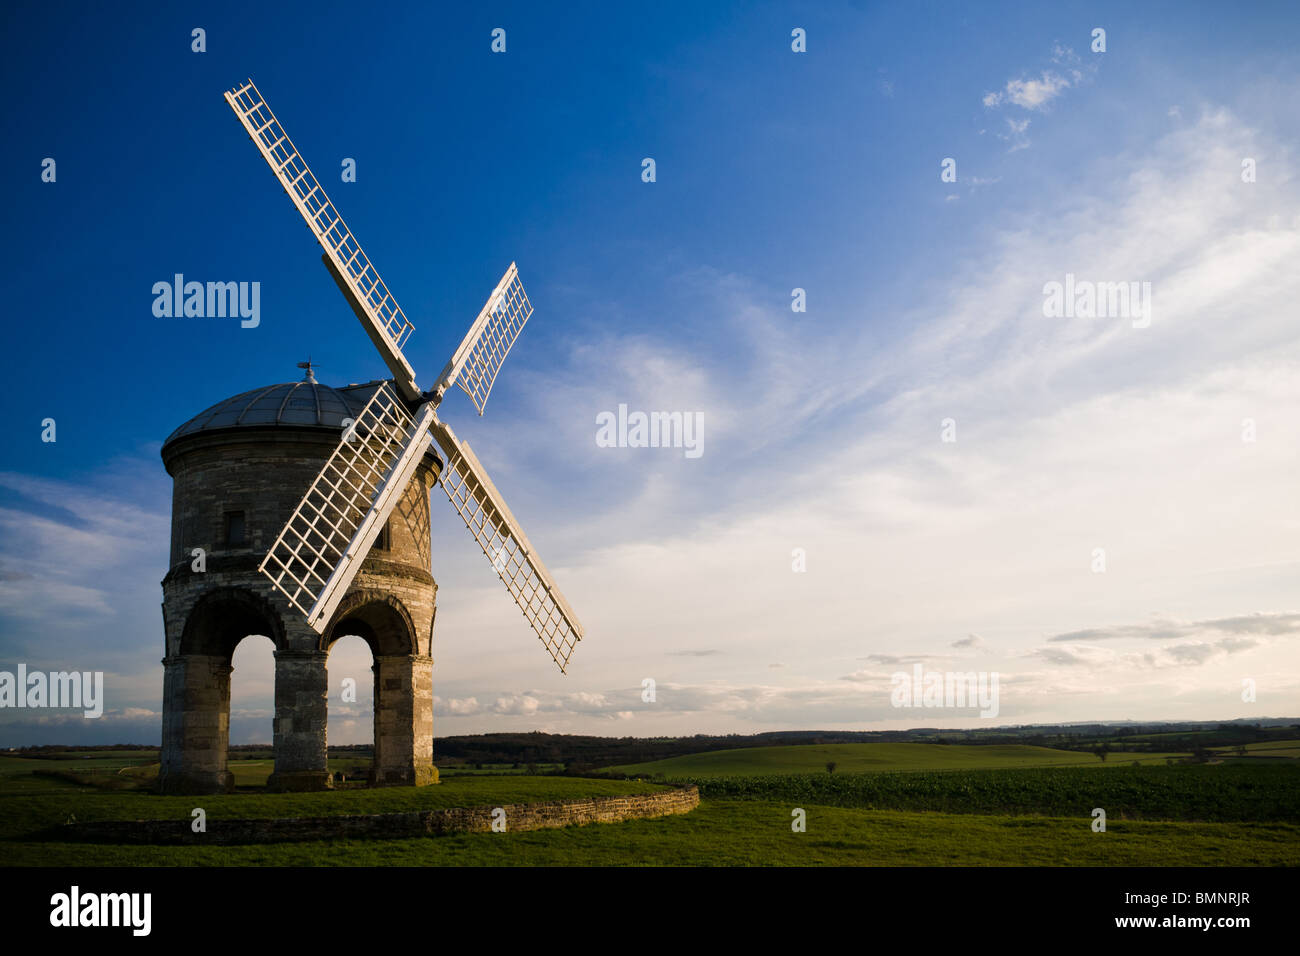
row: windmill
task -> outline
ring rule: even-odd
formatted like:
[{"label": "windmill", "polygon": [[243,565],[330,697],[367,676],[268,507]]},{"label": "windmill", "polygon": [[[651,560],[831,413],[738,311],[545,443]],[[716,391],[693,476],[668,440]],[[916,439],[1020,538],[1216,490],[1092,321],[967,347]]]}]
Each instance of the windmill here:
[{"label": "windmill", "polygon": [[482,415],[498,371],[533,310],[512,262],[431,389],[422,392],[401,349],[414,329],[250,78],[224,96],[324,251],[322,260],[394,377],[375,391],[308,489],[258,568],[318,634],[324,631],[430,445],[435,441],[447,458],[440,485],[562,673],[583,632],[580,623],[474,453],[435,413],[449,387],[459,386]]}]

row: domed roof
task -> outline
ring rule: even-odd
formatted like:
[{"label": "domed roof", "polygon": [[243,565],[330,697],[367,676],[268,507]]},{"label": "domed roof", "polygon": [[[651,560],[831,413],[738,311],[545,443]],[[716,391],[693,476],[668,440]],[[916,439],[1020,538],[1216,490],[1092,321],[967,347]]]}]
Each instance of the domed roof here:
[{"label": "domed roof", "polygon": [[317,383],[309,370],[306,380],[271,385],[251,390],[221,401],[195,416],[172,432],[163,444],[164,448],[184,436],[241,427],[265,428],[278,426],[340,430],[344,418],[356,418],[383,381],[379,380],[335,388]]}]

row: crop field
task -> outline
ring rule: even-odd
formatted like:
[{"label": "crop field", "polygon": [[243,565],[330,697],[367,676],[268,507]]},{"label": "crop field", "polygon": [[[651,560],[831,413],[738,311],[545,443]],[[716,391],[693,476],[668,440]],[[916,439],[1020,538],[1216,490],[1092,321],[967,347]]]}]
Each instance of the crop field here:
[{"label": "crop field", "polygon": [[1105,763],[1092,754],[1025,745],[960,746],[913,743],[866,743],[793,746],[776,746],[714,751],[649,762],[607,768],[608,772],[650,776],[662,775],[666,779],[696,779],[714,776],[754,775],[826,772],[826,764],[834,761],[836,774],[872,771],[962,769],[992,769],[1064,766],[1107,766],[1130,765],[1136,760],[1144,764],[1164,764],[1169,758],[1186,756],[1172,753],[1140,754],[1112,753]]},{"label": "crop field", "polygon": [[[928,761],[914,754],[910,770],[700,775],[701,805],[688,815],[540,831],[384,840],[339,840],[235,846],[137,846],[64,842],[52,833],[65,820],[189,819],[193,808],[202,807],[210,819],[375,813],[651,792],[660,785],[644,781],[537,775],[479,773],[447,776],[438,786],[289,794],[250,791],[198,797],[160,796],[144,790],[106,790],[96,773],[94,785],[48,774],[52,761],[0,756],[0,853],[7,865],[215,865],[430,866],[455,865],[883,865],[1258,866],[1300,865],[1300,763],[1246,760],[1209,765],[1087,766],[1036,765],[971,769],[944,762],[952,746],[911,744],[945,752],[929,759],[950,769],[923,769]],[[1055,760],[1056,750],[990,747],[986,760]],[[115,759],[124,776],[148,774],[152,767],[125,753]],[[1090,829],[1095,806],[1107,810],[1106,833]],[[97,769],[113,773],[114,758],[100,753]],[[791,828],[801,810],[805,831]]]},{"label": "crop field", "polygon": [[1114,768],[1108,771],[1079,767],[1000,770],[971,770],[718,777],[703,777],[696,780],[702,796],[861,808],[986,814],[1088,817],[1094,808],[1105,808],[1108,819],[1182,820],[1203,822],[1300,821],[1300,764],[1251,766],[1234,764],[1222,766],[1188,765]]}]

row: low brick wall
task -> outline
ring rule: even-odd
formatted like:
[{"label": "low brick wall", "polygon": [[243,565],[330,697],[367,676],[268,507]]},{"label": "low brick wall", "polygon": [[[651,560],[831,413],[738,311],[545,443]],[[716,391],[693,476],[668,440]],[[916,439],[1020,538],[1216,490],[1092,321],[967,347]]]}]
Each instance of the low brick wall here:
[{"label": "low brick wall", "polygon": [[[193,833],[190,819],[82,822],[65,824],[57,829],[56,838],[64,841],[124,844],[189,844],[198,845],[317,841],[339,839],[388,839],[470,832],[492,832],[495,807],[483,806],[387,814],[268,819],[209,819],[205,833]],[[534,803],[504,805],[506,832],[650,818],[689,812],[699,804],[698,788],[692,786],[647,794]]]}]

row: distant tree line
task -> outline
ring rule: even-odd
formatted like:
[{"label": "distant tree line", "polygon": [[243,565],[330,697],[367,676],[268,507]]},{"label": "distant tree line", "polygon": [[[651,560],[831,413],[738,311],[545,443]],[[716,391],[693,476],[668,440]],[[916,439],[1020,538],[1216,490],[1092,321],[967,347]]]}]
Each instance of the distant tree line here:
[{"label": "distant tree line", "polygon": [[[979,729],[916,728],[904,731],[783,731],[744,735],[698,735],[675,737],[609,737],[518,732],[434,738],[434,763],[445,766],[505,766],[536,769],[562,767],[569,773],[583,773],[614,765],[638,763],[709,751],[759,746],[891,742],[931,743],[968,746],[1024,744],[1096,754],[1148,753],[1185,752],[1215,748],[1238,750],[1253,742],[1300,737],[1300,724],[1289,718],[1251,723],[1244,721],[1195,723],[1033,725]],[[53,757],[75,751],[158,750],[157,745],[117,744],[85,746],[58,745],[17,748],[8,752]],[[372,744],[330,745],[330,756],[373,757]],[[245,756],[271,754],[270,744],[231,745],[230,751]]]}]

